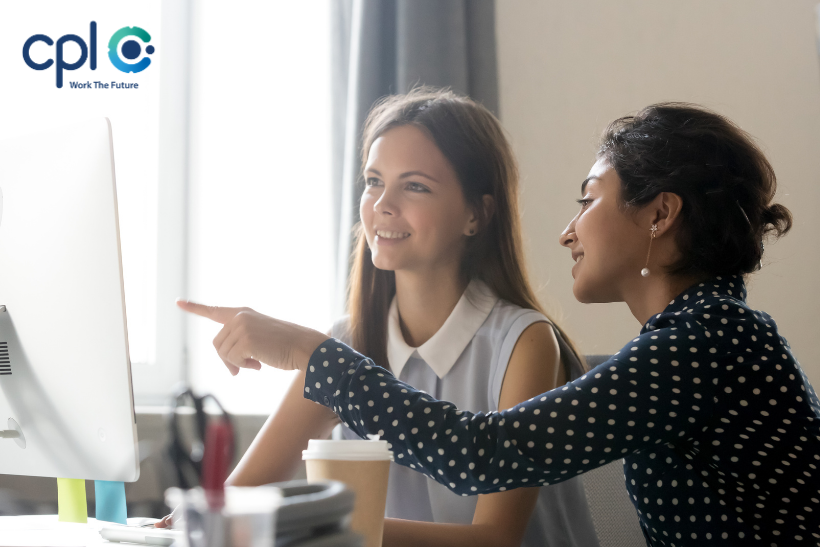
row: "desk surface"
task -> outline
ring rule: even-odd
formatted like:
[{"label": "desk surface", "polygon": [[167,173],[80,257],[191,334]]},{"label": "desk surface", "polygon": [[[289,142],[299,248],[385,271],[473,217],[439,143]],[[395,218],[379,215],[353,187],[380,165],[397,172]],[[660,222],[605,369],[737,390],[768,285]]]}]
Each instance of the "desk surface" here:
[{"label": "desk surface", "polygon": [[[5,547],[83,547],[105,545],[121,545],[116,543],[110,543],[100,537],[99,530],[103,527],[103,522],[89,517],[87,524],[69,523],[58,522],[57,515],[35,515],[33,516],[8,516],[0,517],[0,546]],[[144,519],[128,519],[129,524],[137,524]]]}]

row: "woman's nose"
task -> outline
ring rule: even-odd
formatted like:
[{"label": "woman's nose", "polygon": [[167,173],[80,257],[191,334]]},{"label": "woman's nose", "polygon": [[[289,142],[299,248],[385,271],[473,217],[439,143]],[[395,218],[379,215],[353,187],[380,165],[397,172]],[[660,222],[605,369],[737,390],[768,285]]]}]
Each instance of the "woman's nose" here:
[{"label": "woman's nose", "polygon": [[385,189],[379,198],[374,204],[374,211],[379,214],[383,214],[392,216],[397,213],[397,208],[391,192]]},{"label": "woman's nose", "polygon": [[574,218],[566,228],[565,228],[559,236],[559,244],[565,247],[570,247],[577,239],[575,231],[575,223],[576,219]]}]

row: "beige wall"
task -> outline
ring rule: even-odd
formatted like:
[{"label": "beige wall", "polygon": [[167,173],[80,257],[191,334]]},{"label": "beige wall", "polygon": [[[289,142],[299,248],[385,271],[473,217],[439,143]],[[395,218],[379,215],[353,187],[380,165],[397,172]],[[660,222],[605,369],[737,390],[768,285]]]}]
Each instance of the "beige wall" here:
[{"label": "beige wall", "polygon": [[677,100],[701,103],[722,112],[758,138],[779,176],[779,200],[793,211],[796,221],[791,235],[767,247],[763,270],[751,278],[750,305],[771,313],[813,382],[820,384],[820,330],[817,322],[820,219],[816,208],[820,203],[820,67],[815,38],[814,0],[689,0],[682,2],[647,0],[538,0],[498,0],[497,13],[502,121],[511,136],[522,167],[524,224],[529,247],[530,270],[544,300],[563,312],[565,324],[586,353],[614,352],[641,329],[623,304],[580,305],[571,295],[570,254],[557,244],[557,236],[575,213],[579,187],[593,161],[596,139],[608,121],[656,101]]}]

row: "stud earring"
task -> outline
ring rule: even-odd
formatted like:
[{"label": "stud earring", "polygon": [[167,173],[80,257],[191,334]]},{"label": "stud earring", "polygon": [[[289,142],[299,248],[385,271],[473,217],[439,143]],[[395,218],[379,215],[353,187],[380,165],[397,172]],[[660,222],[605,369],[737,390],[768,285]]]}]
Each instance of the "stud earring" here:
[{"label": "stud earring", "polygon": [[474,235],[475,234],[475,230],[474,229],[470,229],[469,233],[470,235]]},{"label": "stud earring", "polygon": [[648,268],[649,259],[651,251],[652,240],[656,237],[657,225],[653,224],[650,229],[651,231],[649,248],[648,250],[645,267],[641,270],[641,274],[643,277],[647,277],[650,275],[650,271]]}]

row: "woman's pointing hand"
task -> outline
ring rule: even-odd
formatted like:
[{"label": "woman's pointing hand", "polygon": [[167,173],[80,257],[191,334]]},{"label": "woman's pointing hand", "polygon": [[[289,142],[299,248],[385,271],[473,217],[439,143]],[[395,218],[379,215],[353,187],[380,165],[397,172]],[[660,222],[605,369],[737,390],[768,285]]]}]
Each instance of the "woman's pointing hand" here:
[{"label": "woman's pointing hand", "polygon": [[312,352],[329,337],[320,332],[261,314],[249,308],[238,308],[210,306],[178,299],[177,305],[186,312],[192,313],[220,323],[223,327],[213,341],[216,351],[232,375],[236,375],[242,367],[260,370],[262,363],[283,370],[305,370]]}]

